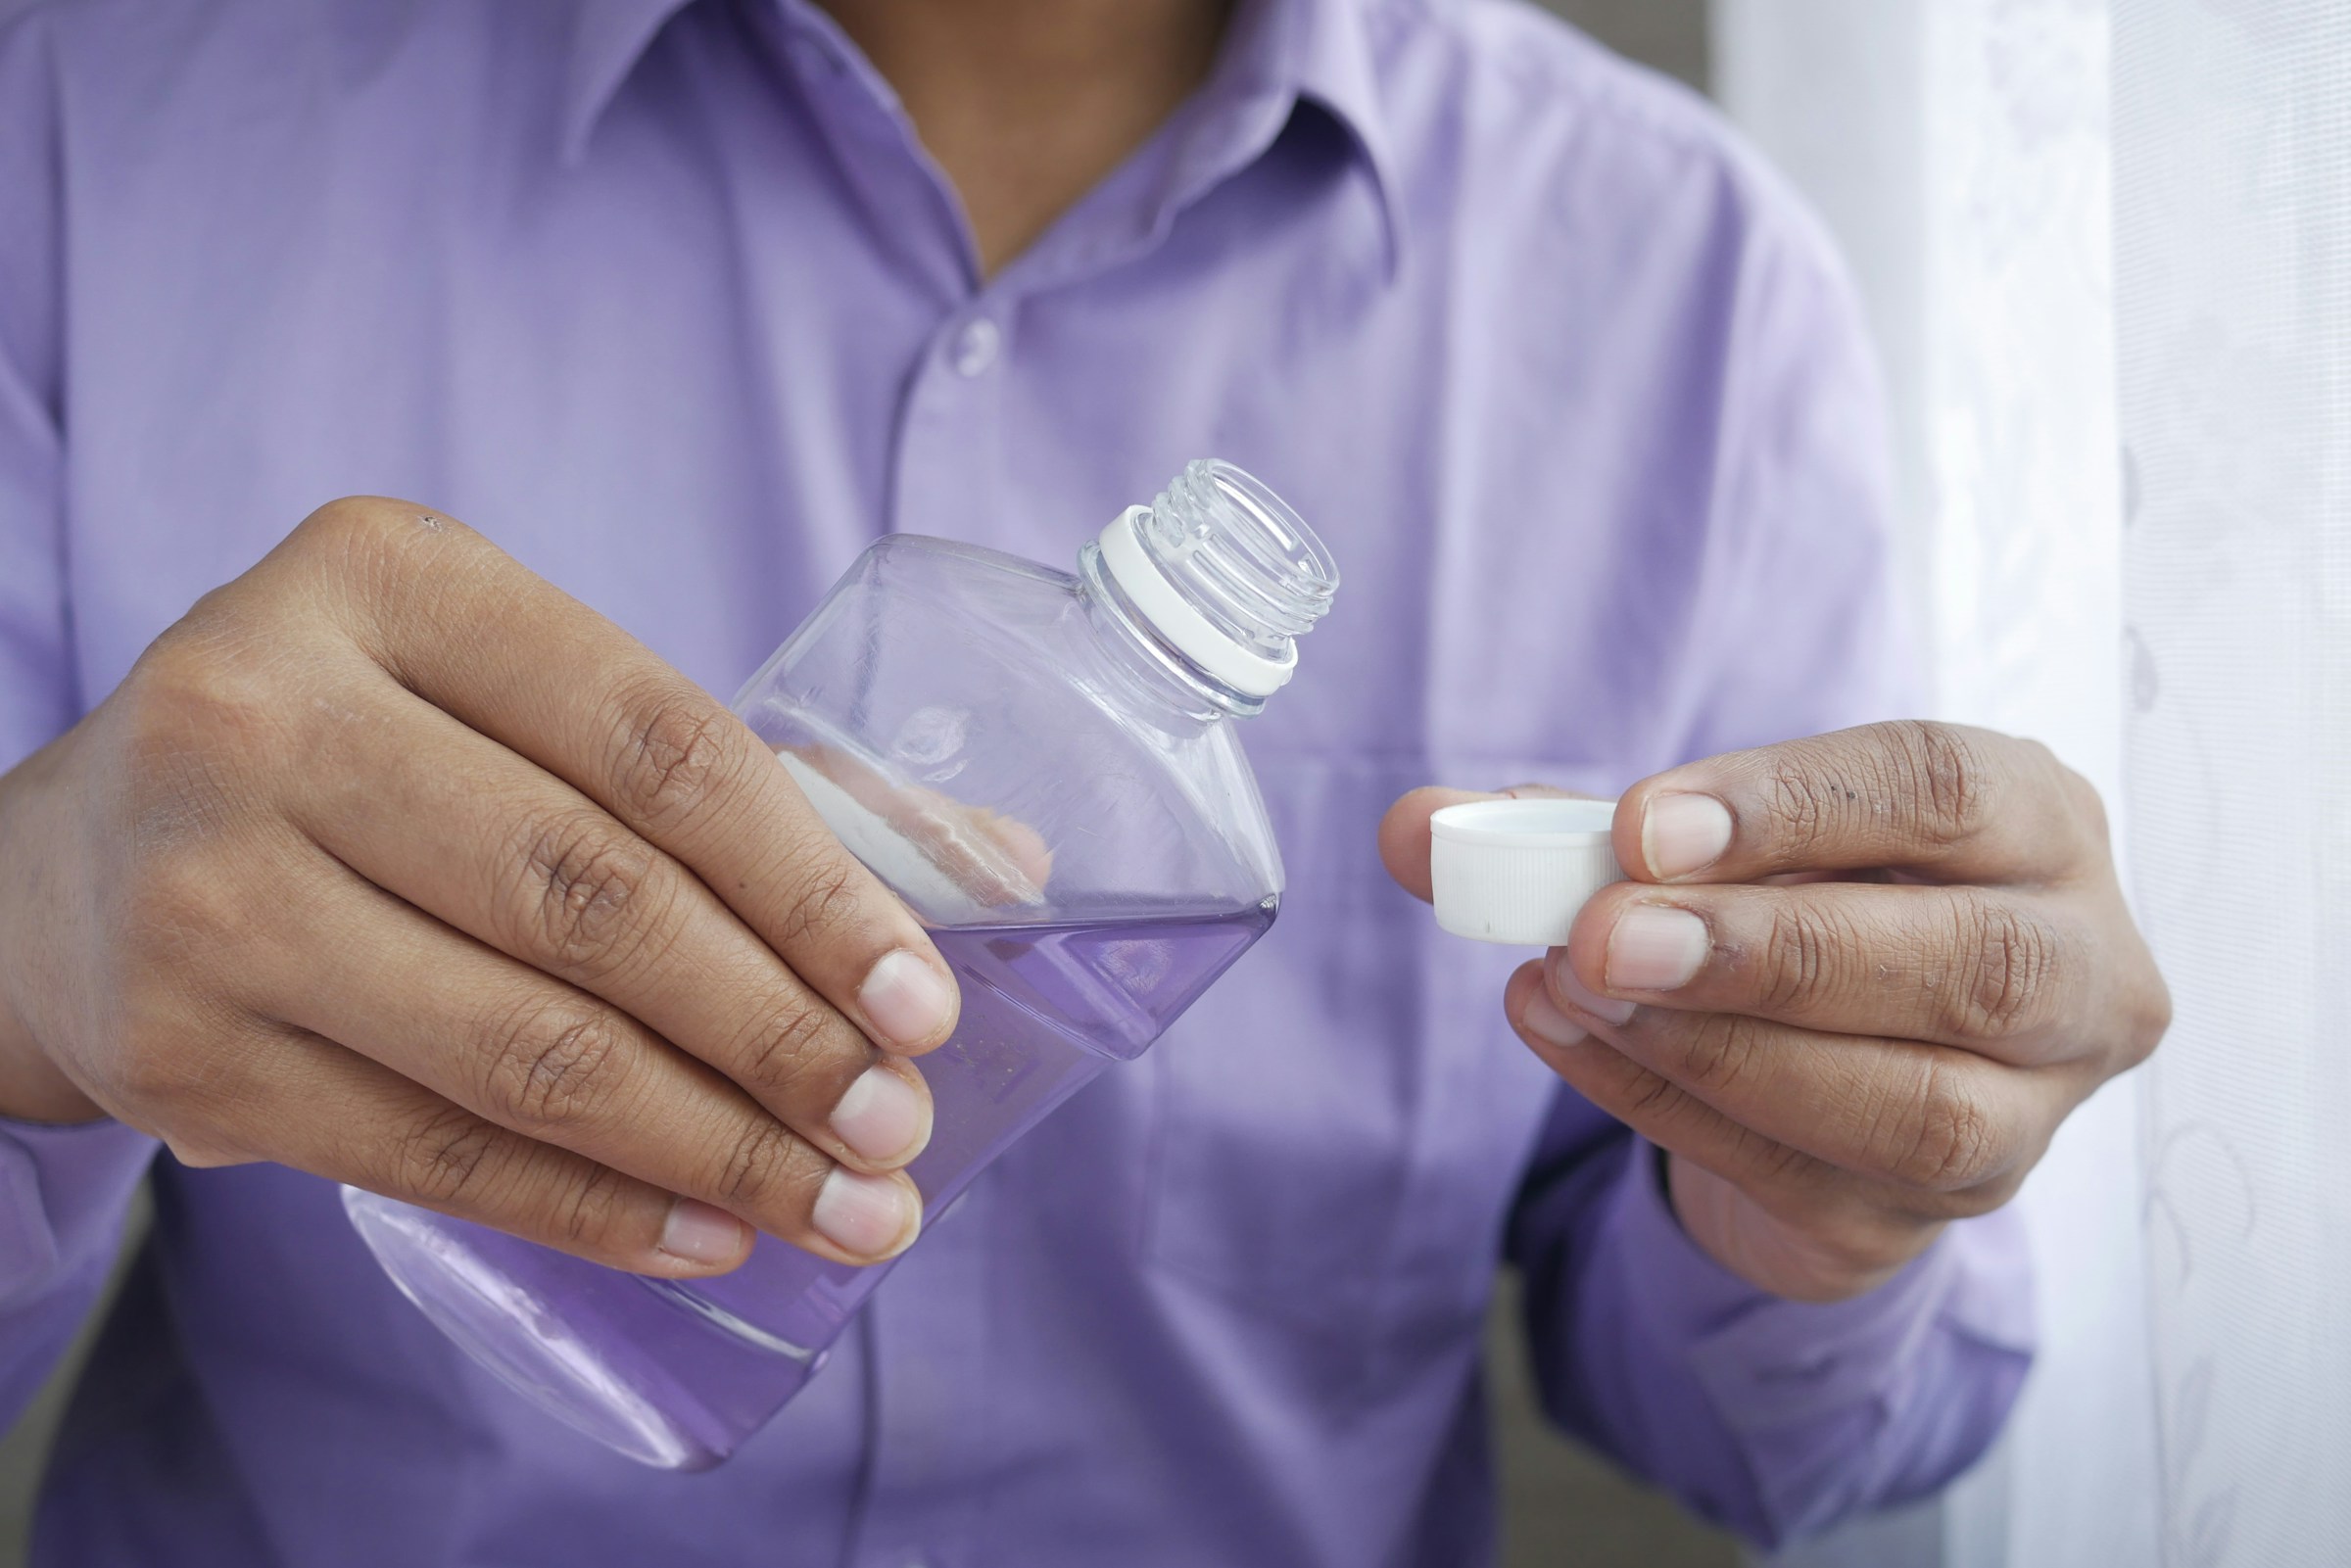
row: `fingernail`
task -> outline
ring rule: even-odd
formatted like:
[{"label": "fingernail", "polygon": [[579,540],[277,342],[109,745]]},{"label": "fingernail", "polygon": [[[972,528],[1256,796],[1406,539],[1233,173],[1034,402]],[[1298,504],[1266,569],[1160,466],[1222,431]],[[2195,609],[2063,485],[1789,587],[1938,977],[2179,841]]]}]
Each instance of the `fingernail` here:
[{"label": "fingernail", "polygon": [[879,1063],[863,1071],[842,1095],[829,1120],[834,1132],[856,1154],[878,1164],[911,1158],[928,1130],[923,1097],[909,1082]]},{"label": "fingernail", "polygon": [[744,1223],[720,1209],[692,1199],[680,1198],[674,1203],[665,1221],[658,1247],[662,1253],[701,1265],[719,1265],[735,1261],[744,1251],[748,1228]]},{"label": "fingernail", "polygon": [[1685,984],[1696,975],[1711,952],[1710,932],[1703,919],[1685,910],[1637,903],[1626,908],[1618,918],[1607,945],[1605,979],[1610,991],[1671,991]]},{"label": "fingernail", "polygon": [[1585,987],[1575,974],[1562,950],[1552,961],[1550,967],[1551,980],[1556,989],[1577,1008],[1612,1025],[1621,1025],[1629,1022],[1637,1010],[1637,1003],[1598,995]]},{"label": "fingernail", "polygon": [[1521,1011],[1520,1025],[1524,1030],[1556,1048],[1563,1049],[1575,1046],[1588,1038],[1588,1031],[1571,1021],[1554,1005],[1540,987],[1530,994]]},{"label": "fingernail", "polygon": [[887,955],[875,965],[858,991],[858,1003],[871,1024],[885,1036],[884,1042],[909,1048],[930,1042],[944,1032],[954,1017],[957,999],[953,986],[923,957],[901,948]]},{"label": "fingernail", "polygon": [[862,1174],[837,1165],[821,1187],[810,1216],[815,1229],[845,1252],[857,1257],[878,1258],[892,1251],[908,1223],[906,1188],[894,1178]]},{"label": "fingernail", "polygon": [[1650,873],[1660,879],[1692,875],[1715,863],[1729,847],[1734,830],[1730,811],[1718,800],[1705,794],[1668,793],[1655,797],[1644,812],[1642,848]]}]

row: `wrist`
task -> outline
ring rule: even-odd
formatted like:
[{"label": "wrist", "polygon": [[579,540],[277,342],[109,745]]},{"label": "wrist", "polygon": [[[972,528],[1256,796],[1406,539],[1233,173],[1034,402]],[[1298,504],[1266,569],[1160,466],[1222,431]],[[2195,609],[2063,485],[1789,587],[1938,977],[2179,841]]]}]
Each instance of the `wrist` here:
[{"label": "wrist", "polygon": [[103,1117],[105,1111],[81,1092],[45,1053],[31,1022],[26,987],[42,967],[30,952],[35,908],[41,897],[32,848],[41,842],[31,819],[40,781],[55,746],[0,775],[0,1117],[28,1121],[61,1123],[83,1122]]},{"label": "wrist", "polygon": [[23,1121],[65,1124],[100,1119],[107,1114],[59,1070],[12,1009],[0,1008],[0,1117]]},{"label": "wrist", "polygon": [[1721,1267],[1763,1293],[1791,1301],[1824,1306],[1864,1295],[1891,1280],[1932,1245],[1943,1224],[1889,1215],[1841,1214],[1805,1224],[1767,1212],[1735,1184],[1681,1157],[1661,1153],[1655,1178],[1660,1181],[1668,1210],[1694,1244]]}]

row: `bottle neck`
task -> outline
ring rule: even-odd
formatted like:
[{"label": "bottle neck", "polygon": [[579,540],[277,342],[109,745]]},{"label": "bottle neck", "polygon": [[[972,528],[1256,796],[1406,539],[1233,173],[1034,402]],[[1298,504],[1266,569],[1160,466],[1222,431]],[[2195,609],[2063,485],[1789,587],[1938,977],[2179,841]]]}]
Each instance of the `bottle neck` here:
[{"label": "bottle neck", "polygon": [[1262,483],[1228,462],[1202,460],[1191,463],[1149,506],[1132,508],[1081,549],[1079,562],[1090,613],[1121,676],[1140,693],[1197,722],[1255,716],[1295,670],[1298,640],[1329,609],[1339,579],[1328,552],[1293,510]]}]

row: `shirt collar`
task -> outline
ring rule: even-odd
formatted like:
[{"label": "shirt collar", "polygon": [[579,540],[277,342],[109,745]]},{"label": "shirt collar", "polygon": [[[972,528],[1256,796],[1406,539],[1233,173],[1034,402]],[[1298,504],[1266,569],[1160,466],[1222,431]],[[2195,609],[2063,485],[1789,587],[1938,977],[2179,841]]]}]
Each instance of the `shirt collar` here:
[{"label": "shirt collar", "polygon": [[[1368,34],[1375,0],[1241,0],[1233,19],[1226,48],[1240,52],[1241,70],[1263,89],[1289,93],[1325,111],[1345,133],[1374,191],[1392,273],[1401,256],[1404,234],[1393,148]],[[1243,30],[1253,24],[1264,29],[1263,39],[1251,39]]]},{"label": "shirt collar", "polygon": [[577,164],[599,120],[662,25],[692,0],[573,0],[572,24],[561,103],[560,155],[565,165]]},{"label": "shirt collar", "polygon": [[[1236,10],[1227,46],[1242,82],[1262,90],[1286,93],[1319,106],[1340,124],[1368,174],[1378,201],[1391,271],[1400,258],[1403,236],[1393,157],[1367,32],[1369,0],[1245,0]],[[695,0],[573,0],[573,22],[562,103],[560,155],[567,165],[579,161],[600,117],[664,24]]]}]

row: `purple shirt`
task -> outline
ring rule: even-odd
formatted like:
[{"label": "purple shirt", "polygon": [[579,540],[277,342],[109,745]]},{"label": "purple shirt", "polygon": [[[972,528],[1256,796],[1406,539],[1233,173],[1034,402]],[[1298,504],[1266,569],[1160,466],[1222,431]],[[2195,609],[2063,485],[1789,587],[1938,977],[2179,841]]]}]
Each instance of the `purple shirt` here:
[{"label": "purple shirt", "polygon": [[1988,1442],[2030,1357],[2024,1261],[2009,1222],[1965,1224],[1873,1296],[1825,1308],[1764,1299],[1697,1253],[1659,1198],[1649,1150],[1559,1083],[1505,1027],[1498,997],[1517,954],[1451,940],[1380,870],[1371,831],[1390,799],[1423,781],[1612,788],[1682,759],[1885,716],[1905,694],[1887,635],[1881,417],[1855,310],[1822,236],[1699,104],[1522,7],[1484,0],[1264,0],[1243,6],[1211,83],[1002,275],[983,284],[957,206],[876,72],[805,0],[0,1],[0,763],[14,762],[106,695],[151,638],[331,496],[380,491],[450,508],[722,695],[757,665],[862,546],[889,529],[949,536],[1067,566],[1080,541],[1198,454],[1227,455],[1271,482],[1331,544],[1347,585],[1292,685],[1246,734],[1291,875],[1280,925],[1143,1063],[1110,1073],[1021,1144],[918,1246],[811,1387],[731,1463],[704,1476],[646,1471],[551,1423],[473,1368],[378,1276],[323,1181],[273,1166],[188,1170],[123,1126],[0,1126],[0,1399],[17,1408],[92,1302],[139,1173],[152,1168],[159,1224],[70,1416],[36,1529],[40,1563],[852,1565],[1468,1564],[1492,1549],[1479,1327],[1500,1261],[1525,1270],[1535,1358],[1557,1418],[1701,1510],[1765,1539],[1935,1487]]}]

